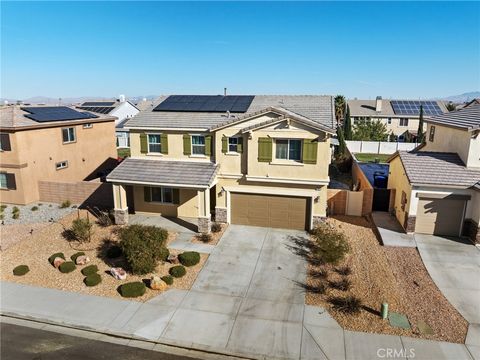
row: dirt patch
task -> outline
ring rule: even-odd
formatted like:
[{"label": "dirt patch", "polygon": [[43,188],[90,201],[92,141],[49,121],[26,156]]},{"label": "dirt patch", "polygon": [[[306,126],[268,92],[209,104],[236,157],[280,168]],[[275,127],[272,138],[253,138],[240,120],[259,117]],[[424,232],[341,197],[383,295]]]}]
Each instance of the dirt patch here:
[{"label": "dirt patch", "polygon": [[6,225],[2,225],[0,229],[0,251],[3,251],[9,248],[15,244],[29,237],[36,235],[39,230],[44,228],[51,224],[47,222],[47,223],[21,224]]},{"label": "dirt patch", "polygon": [[209,242],[205,242],[200,240],[199,235],[194,235],[192,238],[191,242],[195,243],[211,245],[217,245],[219,241],[228,227],[228,224],[222,224],[224,223],[220,224],[221,228],[222,229],[218,232],[211,232],[211,239]]},{"label": "dirt patch", "polygon": [[[422,263],[416,249],[386,248],[380,245],[375,234],[372,224],[363,217],[336,216],[328,220],[338,229],[346,234],[350,247],[350,252],[342,262],[336,266],[328,265],[316,266],[308,264],[307,287],[316,288],[326,286],[325,294],[306,292],[306,304],[324,306],[340,325],[348,330],[418,337],[453,342],[464,342],[467,328],[466,322],[447,301],[433,283]],[[364,309],[357,315],[347,315],[334,309],[328,301],[329,297],[353,295],[363,300]],[[382,302],[388,302],[390,311],[406,314],[413,328],[409,330],[391,327],[387,320],[382,320],[379,314]],[[347,291],[341,291],[333,288],[328,284],[348,277],[352,287]],[[419,319],[427,322],[433,329],[434,335],[421,335],[416,326]],[[351,269],[351,274],[347,276],[339,274],[334,271],[347,266]]]},{"label": "dirt patch", "polygon": [[[1,253],[0,275],[2,280],[43,287],[94,295],[121,298],[117,290],[121,284],[133,281],[148,281],[152,274],[142,275],[128,275],[126,280],[120,281],[115,279],[107,273],[111,266],[125,266],[125,260],[121,257],[114,260],[107,260],[98,249],[102,247],[105,240],[115,243],[117,242],[116,230],[119,226],[102,227],[95,225],[95,232],[90,242],[81,245],[76,242],[69,242],[61,235],[65,229],[70,227],[71,223],[78,215],[74,213],[67,216],[59,221],[34,232],[32,236],[27,237]],[[64,274],[57,270],[48,261],[48,257],[57,252],[63,252],[68,260],[76,252],[82,250],[91,260],[87,265],[96,264],[102,277],[102,282],[94,287],[88,287],[83,283],[84,277],[80,271],[83,266],[77,266],[76,270],[68,274]],[[201,254],[200,264],[187,268],[187,274],[179,279],[175,279],[172,288],[183,289],[189,289],[192,285],[208,257],[208,254]],[[16,277],[12,272],[13,268],[22,264],[28,265],[31,271],[24,276]],[[168,275],[168,270],[173,264],[160,262],[154,273],[160,276]],[[142,297],[132,299],[138,301],[146,301],[162,292],[148,289]],[[86,211],[80,211],[81,217],[86,217]],[[182,252],[172,249],[171,254],[177,254]],[[172,238],[177,235],[173,233]]]}]

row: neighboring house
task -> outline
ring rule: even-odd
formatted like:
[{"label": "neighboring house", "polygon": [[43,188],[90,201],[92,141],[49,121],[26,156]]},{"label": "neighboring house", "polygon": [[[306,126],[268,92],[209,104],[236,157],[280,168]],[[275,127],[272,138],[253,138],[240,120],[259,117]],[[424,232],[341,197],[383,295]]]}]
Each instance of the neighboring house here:
[{"label": "neighboring house", "polygon": [[78,109],[105,115],[114,116],[118,119],[115,121],[116,127],[116,131],[115,131],[117,147],[120,148],[126,148],[130,147],[129,134],[128,130],[124,128],[124,125],[127,120],[138,114],[140,110],[133,104],[125,99],[125,95],[120,95],[118,100],[114,101],[87,101],[77,106]]},{"label": "neighboring house", "polygon": [[329,96],[164,96],[126,123],[131,135],[131,155],[108,176],[107,181],[113,182],[116,220],[120,223],[128,221],[128,212],[147,213],[176,217],[197,217],[199,232],[209,232],[211,215],[219,222],[283,228],[310,229],[316,221],[326,216],[328,175],[331,153],[330,138],[335,133],[333,97]]},{"label": "neighboring house", "polygon": [[113,137],[115,126],[115,118],[110,116],[93,114],[88,112],[81,112],[69,107],[61,106],[22,107],[16,106],[0,107],[0,195],[2,203],[28,204],[39,200],[39,181],[80,181],[93,176],[107,164],[110,159],[116,159],[116,149]]},{"label": "neighboring house", "polygon": [[[424,119],[449,112],[442,101],[414,100],[401,100],[383,99],[379,96],[374,100],[348,100],[352,124],[362,119],[379,120],[386,125],[388,134],[393,134],[398,141],[404,141],[408,139],[415,139],[417,135],[419,123],[419,113],[420,105],[423,105],[424,115]],[[426,127],[424,124],[424,131]]]},{"label": "neighboring house", "polygon": [[390,160],[390,171],[388,188],[395,189],[393,193],[395,197],[393,209],[397,218],[407,232],[456,236],[463,234],[470,237],[473,241],[480,242],[480,105],[474,105],[461,110],[438,116],[429,119],[426,137],[426,144],[411,152],[398,152]]}]

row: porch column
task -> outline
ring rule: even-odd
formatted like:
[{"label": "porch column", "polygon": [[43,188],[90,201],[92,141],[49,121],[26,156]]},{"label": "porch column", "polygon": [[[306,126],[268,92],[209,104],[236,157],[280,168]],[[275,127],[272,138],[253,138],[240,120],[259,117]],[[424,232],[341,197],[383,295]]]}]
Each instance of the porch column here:
[{"label": "porch column", "polygon": [[128,223],[128,209],[126,192],[125,185],[113,184],[114,211],[114,219],[116,224],[121,225]]},{"label": "porch column", "polygon": [[199,201],[200,205],[199,207],[198,230],[199,233],[210,233],[211,229],[211,225],[210,202],[210,192],[208,188],[202,191],[200,189],[198,192]]}]

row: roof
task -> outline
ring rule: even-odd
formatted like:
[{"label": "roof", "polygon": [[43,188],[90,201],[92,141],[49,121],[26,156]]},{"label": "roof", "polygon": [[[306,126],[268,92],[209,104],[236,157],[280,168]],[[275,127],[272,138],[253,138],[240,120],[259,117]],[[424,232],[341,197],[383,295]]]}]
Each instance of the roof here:
[{"label": "roof", "polygon": [[207,130],[212,129],[223,123],[234,121],[253,113],[263,110],[269,107],[280,107],[305,117],[316,123],[323,125],[331,129],[335,129],[333,98],[332,96],[315,95],[256,95],[246,112],[242,114],[235,114],[204,112],[172,112],[152,111],[156,106],[165,100],[169,96],[162,96],[153,102],[152,106],[141,107],[145,109],[128,121],[125,126],[131,128],[142,128],[173,129],[177,128],[186,129],[202,129]]},{"label": "roof", "polygon": [[147,159],[127,158],[110,173],[107,177],[107,181],[113,182],[132,183],[145,183],[155,185],[171,185],[177,187],[200,187],[205,188],[210,186],[214,178],[219,165],[209,162],[200,162],[176,161]]},{"label": "roof", "polygon": [[123,101],[114,100],[110,101],[101,100],[99,101],[88,101],[76,106],[76,108],[88,111],[95,113],[105,114],[109,114],[117,108],[122,105],[128,102],[132,106],[138,109],[136,105],[127,100]]},{"label": "roof", "polygon": [[480,104],[473,104],[459,110],[448,113],[430,118],[425,120],[430,123],[438,124],[461,129],[469,131],[480,130]]},{"label": "roof", "polygon": [[[379,112],[376,111],[376,100],[359,100],[356,99],[352,100],[347,101],[350,111],[351,116],[362,117],[376,117],[380,116],[389,117],[414,118],[419,116],[395,114],[395,113],[391,104],[391,101],[408,101],[410,100],[396,99],[382,99],[382,110]],[[443,101],[436,101],[438,105],[443,112],[448,112]]]},{"label": "roof", "polygon": [[410,183],[415,186],[427,185],[440,186],[450,186],[467,189],[475,186],[480,180],[480,169],[471,169],[467,168],[459,156],[455,153],[429,152],[420,151],[412,152],[401,151],[394,154],[387,162],[390,162],[398,156],[402,163]]},{"label": "roof", "polygon": [[[22,110],[20,106],[14,105],[10,106],[6,106],[0,107],[0,128],[6,129],[29,128],[59,126],[63,126],[67,123],[83,123],[87,122],[90,123],[108,121],[113,121],[117,118],[107,115],[99,115],[95,118],[83,119],[54,121],[48,122],[49,121],[39,122],[27,117],[27,115],[30,115],[29,112]],[[76,108],[70,107],[72,110],[78,111]]]}]

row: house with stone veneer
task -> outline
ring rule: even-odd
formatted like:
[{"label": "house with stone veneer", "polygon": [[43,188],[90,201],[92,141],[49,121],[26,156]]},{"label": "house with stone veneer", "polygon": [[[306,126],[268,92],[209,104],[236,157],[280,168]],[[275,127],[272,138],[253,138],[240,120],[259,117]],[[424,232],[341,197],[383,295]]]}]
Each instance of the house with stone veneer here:
[{"label": "house with stone veneer", "polygon": [[410,152],[397,152],[389,160],[390,164],[388,186],[392,191],[392,211],[407,232],[452,236],[467,236],[475,242],[480,243],[480,105],[472,105],[464,109],[428,119],[425,144]]},{"label": "house with stone veneer", "polygon": [[128,222],[128,213],[144,213],[170,217],[197,218],[199,232],[209,232],[211,221],[259,226],[298,229],[310,229],[316,221],[326,216],[327,200],[328,170],[332,155],[330,139],[334,133],[334,105],[332,96],[162,96],[124,125],[130,130],[131,146],[131,157],[122,162],[106,179],[113,184],[116,222],[123,223]]}]

